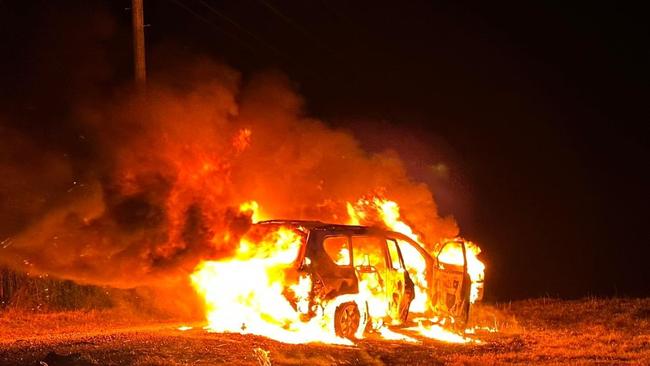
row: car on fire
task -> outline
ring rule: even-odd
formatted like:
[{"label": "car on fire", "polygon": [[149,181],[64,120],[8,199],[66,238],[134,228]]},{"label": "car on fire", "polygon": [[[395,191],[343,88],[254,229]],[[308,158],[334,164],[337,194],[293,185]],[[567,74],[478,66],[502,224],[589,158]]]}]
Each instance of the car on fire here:
[{"label": "car on fire", "polygon": [[[385,324],[395,326],[407,324],[411,313],[423,316],[455,319],[456,323],[464,325],[469,315],[470,307],[470,295],[472,283],[467,270],[467,261],[446,263],[438,257],[452,249],[460,250],[465,258],[466,249],[463,240],[451,240],[440,245],[436,256],[431,255],[419,244],[404,234],[375,227],[334,224],[312,221],[270,220],[253,224],[259,229],[273,229],[284,226],[301,233],[304,239],[294,264],[297,274],[311,277],[311,288],[307,299],[295,299],[288,290],[286,296],[305,321],[314,317],[326,306],[334,307],[332,318],[334,331],[340,337],[351,338]],[[418,270],[404,260],[406,251],[411,259],[416,251],[425,265],[424,270]],[[426,301],[418,300],[422,306],[417,309],[411,308],[416,296],[416,289],[426,296]],[[477,297],[482,296],[482,282]]]}]

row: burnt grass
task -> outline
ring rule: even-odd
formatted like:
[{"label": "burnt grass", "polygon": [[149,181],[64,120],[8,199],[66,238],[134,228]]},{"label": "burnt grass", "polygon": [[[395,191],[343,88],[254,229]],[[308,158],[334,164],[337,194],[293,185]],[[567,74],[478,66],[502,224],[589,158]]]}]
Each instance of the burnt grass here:
[{"label": "burnt grass", "polygon": [[7,311],[0,313],[0,365],[207,365],[220,364],[243,365],[424,365],[543,364],[547,365],[618,364],[650,365],[650,299],[605,299],[589,298],[570,301],[545,298],[493,305],[482,305],[476,308],[472,316],[474,324],[499,328],[498,333],[478,332],[471,337],[482,340],[480,344],[451,344],[420,338],[420,344],[380,340],[372,336],[360,341],[354,346],[343,346],[316,344],[288,345],[262,337],[249,335],[207,333],[198,326],[188,331],[177,330],[180,323],[141,318],[107,311],[36,314]]}]

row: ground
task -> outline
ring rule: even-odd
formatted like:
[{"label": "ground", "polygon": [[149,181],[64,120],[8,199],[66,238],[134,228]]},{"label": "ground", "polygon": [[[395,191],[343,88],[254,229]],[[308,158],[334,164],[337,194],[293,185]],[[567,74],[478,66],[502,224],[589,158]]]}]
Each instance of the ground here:
[{"label": "ground", "polygon": [[244,365],[381,365],[490,364],[543,364],[547,365],[616,364],[650,365],[650,299],[586,299],[569,301],[546,298],[477,307],[473,321],[499,328],[497,333],[479,332],[472,337],[482,340],[477,344],[449,344],[433,340],[421,339],[419,344],[380,340],[373,337],[359,341],[355,346],[340,346],[316,344],[290,345],[251,335],[209,333],[198,327],[185,331],[178,330],[179,322],[163,322],[129,316],[117,316],[111,312],[81,312],[50,314],[29,314],[13,311],[0,312],[0,365],[206,365],[221,364]]}]

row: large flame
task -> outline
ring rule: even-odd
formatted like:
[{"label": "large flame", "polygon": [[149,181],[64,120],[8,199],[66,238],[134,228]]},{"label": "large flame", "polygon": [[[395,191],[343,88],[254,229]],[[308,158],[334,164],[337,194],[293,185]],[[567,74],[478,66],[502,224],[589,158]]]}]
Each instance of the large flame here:
[{"label": "large flame", "polygon": [[[377,219],[390,230],[401,233],[409,237],[426,250],[435,252],[435,248],[429,249],[409,225],[402,220],[398,203],[377,195],[370,198],[363,198],[354,203],[347,203],[347,210],[350,217],[349,224],[356,225],[367,223],[376,223]],[[447,245],[443,246],[437,257],[440,262],[461,266],[465,265],[465,257],[467,261],[467,272],[471,280],[470,295],[470,303],[474,303],[479,299],[484,277],[485,266],[477,257],[481,249],[474,243],[463,240],[465,248],[465,256],[460,245]],[[429,286],[426,275],[427,264],[422,255],[410,245],[400,245],[401,252],[411,278],[415,286],[415,296],[410,307],[410,312],[425,313],[430,301],[427,290]],[[409,328],[423,336],[443,341],[457,343],[466,343],[471,341],[470,339],[450,331],[436,324],[427,327],[420,322],[418,327]]]},{"label": "large flame", "polygon": [[[377,221],[392,230],[406,235],[419,243],[419,238],[407,224],[400,219],[400,209],[396,202],[385,199],[375,195],[374,197],[361,199],[354,203],[347,202],[347,212],[350,217],[349,224],[354,225],[358,225],[364,223],[373,223]],[[427,306],[428,297],[426,293],[428,286],[426,276],[425,277],[427,263],[418,251],[408,245],[401,245],[402,255],[410,275],[415,285],[415,297],[411,305],[411,311],[416,312],[424,312]]]},{"label": "large flame", "polygon": [[208,324],[206,328],[211,331],[245,333],[261,335],[287,343],[324,342],[346,344],[348,340],[337,337],[327,323],[325,314],[308,322],[302,322],[299,311],[291,305],[285,294],[287,290],[301,303],[300,299],[305,299],[311,288],[311,279],[307,277],[291,278],[295,273],[293,266],[304,239],[298,232],[282,227],[272,231],[260,239],[254,242],[247,238],[242,239],[234,258],[220,261],[203,261],[191,276],[192,283],[198,292],[203,296],[206,306]]},{"label": "large flame", "polygon": [[[470,302],[474,304],[479,297],[480,288],[482,285],[484,278],[485,265],[479,260],[477,256],[481,251],[477,245],[469,241],[465,241],[464,243],[466,251],[467,267],[467,272],[471,280]],[[459,246],[447,245],[439,253],[438,258],[441,262],[454,265],[463,266],[465,261],[463,258],[463,254]]]},{"label": "large flame", "polygon": [[[350,340],[336,337],[333,327],[333,318],[336,307],[347,300],[356,302],[360,309],[367,308],[370,319],[363,320],[356,333],[356,337],[362,337],[366,324],[384,339],[418,342],[407,335],[390,330],[381,320],[390,314],[385,299],[377,289],[376,279],[370,274],[359,273],[359,294],[345,295],[323,304],[318,309],[316,316],[306,320],[304,314],[309,312],[312,280],[309,276],[299,273],[297,261],[301,247],[305,244],[306,234],[299,229],[279,226],[261,235],[248,235],[240,239],[238,247],[233,257],[217,261],[203,261],[191,276],[192,284],[205,300],[208,324],[206,328],[211,331],[257,334],[288,343],[303,343],[314,342],[350,344]],[[401,219],[399,205],[395,202],[377,196],[347,204],[349,219],[348,224],[365,224],[374,220],[390,229],[407,235],[425,248],[419,237],[410,226]],[[427,292],[426,262],[421,254],[409,245],[401,245],[401,250],[410,275],[415,284],[416,295],[411,305],[411,312],[424,312],[429,303]],[[447,342],[466,343],[472,339],[446,329],[437,324],[426,326],[419,322],[418,326],[406,329],[422,336]],[[467,267],[472,283],[482,281],[484,266],[476,256],[480,251],[479,247],[467,242]],[[449,264],[464,265],[463,253],[447,249],[438,254],[440,260]],[[251,216],[255,222],[262,218],[259,205],[254,200],[240,204],[240,211]],[[342,247],[338,257],[333,259],[341,264],[350,257],[348,247]]]},{"label": "large flame", "polygon": [[[381,223],[391,230],[407,235],[426,250],[435,252],[435,248],[429,249],[411,227],[401,219],[399,206],[396,202],[377,196],[361,199],[354,203],[347,203],[347,210],[350,217],[349,224],[356,225],[369,222],[373,223],[372,217],[378,217]],[[411,307],[412,312],[424,312],[428,301],[426,293],[428,286],[425,274],[426,268],[426,263],[421,254],[409,245],[402,245],[400,248],[411,277],[416,285],[416,295]],[[481,250],[476,244],[463,240],[466,251],[465,256],[467,260],[467,271],[472,282],[470,300],[473,304],[478,298],[484,276],[485,266],[477,257]],[[437,255],[440,261],[449,264],[463,266],[465,261],[463,254],[462,247],[448,245]]]}]

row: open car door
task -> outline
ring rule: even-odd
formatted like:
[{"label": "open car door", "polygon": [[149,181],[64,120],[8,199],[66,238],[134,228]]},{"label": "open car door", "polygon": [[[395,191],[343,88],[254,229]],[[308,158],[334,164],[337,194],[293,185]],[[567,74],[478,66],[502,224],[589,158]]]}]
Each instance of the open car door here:
[{"label": "open car door", "polygon": [[462,327],[466,324],[469,314],[471,281],[467,273],[467,265],[465,244],[461,241],[448,241],[443,244],[435,259],[434,270],[434,284],[432,287],[432,303],[436,313],[441,316],[453,318],[455,323]]}]

